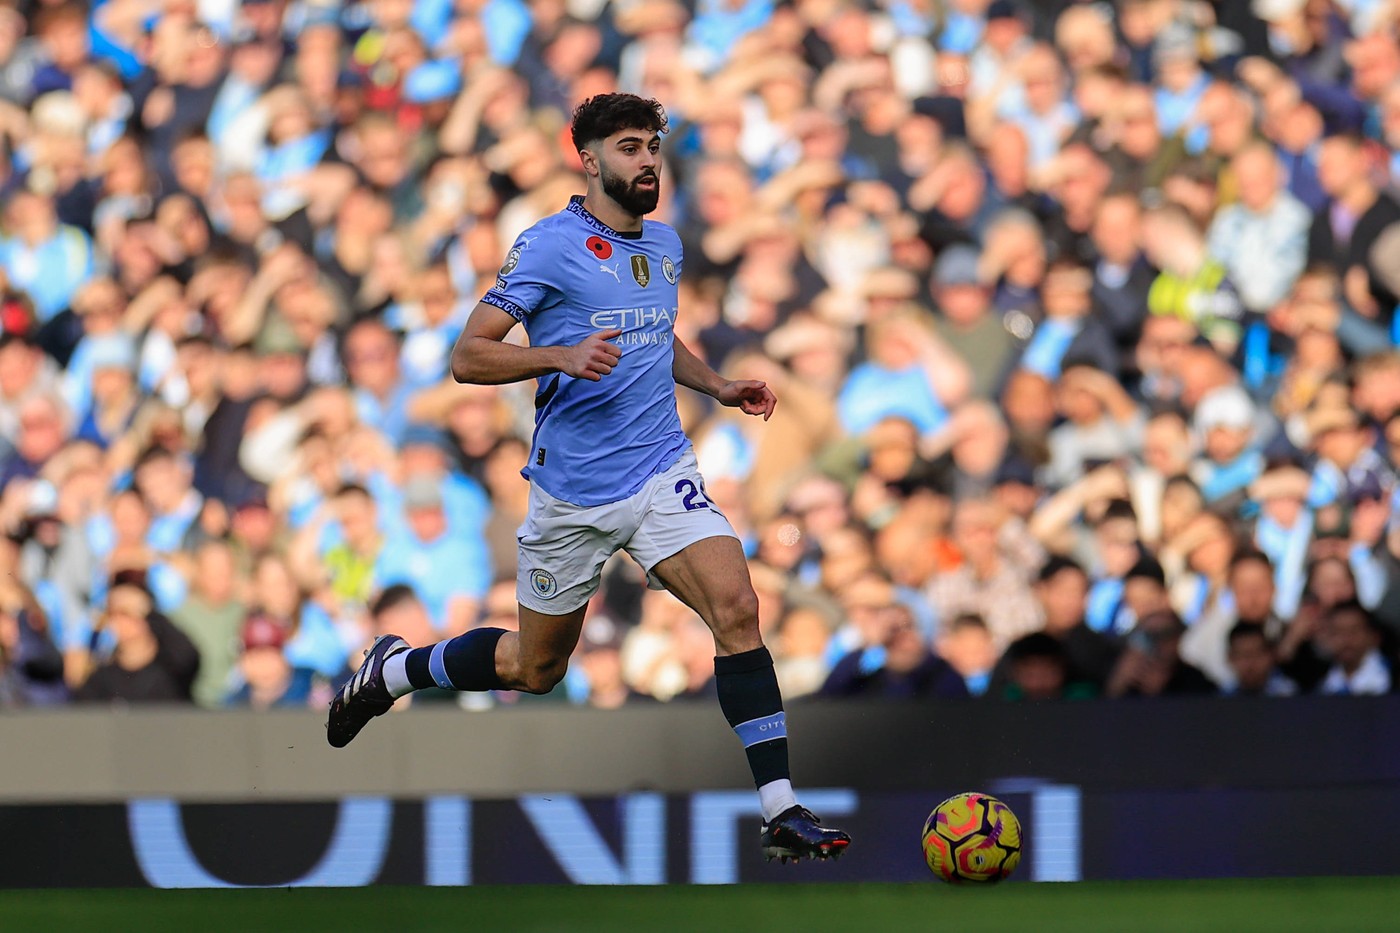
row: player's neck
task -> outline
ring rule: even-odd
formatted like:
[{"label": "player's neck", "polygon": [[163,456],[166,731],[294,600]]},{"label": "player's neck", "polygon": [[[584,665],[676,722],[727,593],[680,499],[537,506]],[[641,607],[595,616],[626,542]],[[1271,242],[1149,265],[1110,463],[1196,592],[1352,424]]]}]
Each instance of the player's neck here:
[{"label": "player's neck", "polygon": [[583,199],[583,207],[595,218],[610,228],[620,233],[638,233],[642,231],[644,217],[632,214],[626,210],[604,192],[590,189]]}]

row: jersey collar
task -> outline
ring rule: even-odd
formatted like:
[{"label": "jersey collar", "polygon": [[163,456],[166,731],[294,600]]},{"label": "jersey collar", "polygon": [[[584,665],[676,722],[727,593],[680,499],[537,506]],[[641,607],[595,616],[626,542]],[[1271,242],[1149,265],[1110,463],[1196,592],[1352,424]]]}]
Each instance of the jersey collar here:
[{"label": "jersey collar", "polygon": [[571,196],[567,210],[577,216],[598,232],[618,239],[633,240],[641,238],[641,232],[633,233],[626,233],[615,230],[601,221],[584,207],[584,196],[575,194]]}]

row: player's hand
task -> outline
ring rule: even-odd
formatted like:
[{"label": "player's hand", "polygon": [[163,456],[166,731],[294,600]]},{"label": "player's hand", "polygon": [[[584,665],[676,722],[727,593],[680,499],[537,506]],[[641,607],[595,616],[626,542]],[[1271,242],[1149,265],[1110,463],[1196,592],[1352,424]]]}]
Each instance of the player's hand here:
[{"label": "player's hand", "polygon": [[620,348],[608,342],[623,333],[620,329],[610,329],[592,334],[576,345],[566,349],[565,364],[560,370],[570,376],[591,381],[600,381],[603,376],[611,373],[620,359],[622,352]]},{"label": "player's hand", "polygon": [[765,382],[753,380],[736,380],[725,383],[716,397],[721,404],[730,407],[738,407],[745,413],[751,415],[763,415],[765,422],[769,419],[776,406],[777,400],[775,395]]}]

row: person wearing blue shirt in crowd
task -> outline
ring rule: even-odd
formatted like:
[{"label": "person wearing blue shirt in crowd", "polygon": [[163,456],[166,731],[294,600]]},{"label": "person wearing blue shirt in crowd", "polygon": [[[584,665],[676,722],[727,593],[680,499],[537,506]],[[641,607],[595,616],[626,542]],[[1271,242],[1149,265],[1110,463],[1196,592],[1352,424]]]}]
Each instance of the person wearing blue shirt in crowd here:
[{"label": "person wearing blue shirt in crowd", "polygon": [[353,326],[345,338],[344,354],[353,391],[356,412],[363,423],[381,432],[396,446],[410,423],[406,407],[414,389],[400,376],[400,349],[392,331],[376,319],[367,319]]},{"label": "person wearing blue shirt in crowd", "polygon": [[968,390],[970,378],[967,367],[933,331],[925,315],[913,308],[894,313],[871,324],[867,333],[872,358],[852,370],[838,396],[837,409],[844,430],[850,435],[861,435],[888,416],[902,417],[914,424],[920,433],[926,435],[938,430],[947,421],[949,405],[961,400]]},{"label": "person wearing blue shirt in crowd", "polygon": [[1090,315],[1093,309],[1092,292],[1094,281],[1093,273],[1075,260],[1066,258],[1052,263],[1041,286],[1041,302],[1045,317],[1037,326],[1022,355],[1019,367],[1053,380],[1058,379],[1068,360],[1112,374],[1119,371],[1119,354],[1115,337],[1098,315]]},{"label": "person wearing blue shirt in crowd", "polygon": [[1261,475],[1266,461],[1254,443],[1256,414],[1254,406],[1243,388],[1231,386],[1212,391],[1197,407],[1194,418],[1195,428],[1203,443],[1204,457],[1193,467],[1193,474],[1207,503],[1231,502],[1244,497],[1250,484]]},{"label": "person wearing blue shirt in crowd", "polygon": [[401,583],[412,586],[427,608],[437,631],[447,637],[461,634],[471,626],[491,581],[491,560],[484,541],[477,529],[449,526],[442,491],[437,483],[425,476],[409,480],[403,493],[403,506],[407,527],[389,535],[376,563],[375,580],[380,587]]},{"label": "person wearing blue shirt in crowd", "polygon": [[[457,469],[450,458],[450,441],[444,432],[428,425],[415,424],[406,429],[399,447],[398,468],[401,485],[419,479],[436,486],[442,499],[449,528],[474,534],[484,528],[490,518],[492,506],[484,488],[474,479]],[[384,530],[391,534],[406,531],[407,526],[402,509],[404,490],[383,473],[375,473],[369,477],[366,485],[383,509],[381,520]]]},{"label": "person wearing blue shirt in crowd", "polygon": [[46,323],[67,307],[77,288],[93,274],[92,244],[87,234],[77,228],[60,224],[51,198],[20,189],[11,197],[5,213],[5,236],[0,237],[0,266],[12,286],[22,289],[31,298],[39,323]]},{"label": "person wearing blue shirt in crowd", "polygon": [[417,277],[418,288],[415,302],[392,304],[386,311],[385,322],[389,327],[404,334],[400,354],[400,369],[406,383],[416,388],[424,388],[439,383],[447,377],[451,348],[470,313],[471,305],[459,299],[453,287],[450,270],[445,262],[433,265]]}]

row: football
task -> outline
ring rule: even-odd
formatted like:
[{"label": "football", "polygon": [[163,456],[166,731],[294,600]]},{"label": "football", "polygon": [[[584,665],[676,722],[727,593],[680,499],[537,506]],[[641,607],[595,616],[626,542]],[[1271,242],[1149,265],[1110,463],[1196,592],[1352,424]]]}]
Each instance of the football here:
[{"label": "football", "polygon": [[952,883],[994,883],[1010,876],[1020,861],[1022,834],[1019,820],[1005,803],[986,794],[970,792],[956,795],[940,803],[930,814],[923,828],[923,848],[927,865],[940,880]]}]

